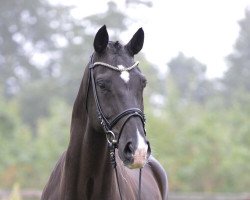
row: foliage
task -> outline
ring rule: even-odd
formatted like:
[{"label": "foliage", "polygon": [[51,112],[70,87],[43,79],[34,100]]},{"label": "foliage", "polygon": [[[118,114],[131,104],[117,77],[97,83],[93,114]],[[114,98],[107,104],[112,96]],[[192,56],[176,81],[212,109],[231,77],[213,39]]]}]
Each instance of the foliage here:
[{"label": "foliage", "polygon": [[250,126],[247,122],[250,118],[250,111],[242,113],[241,108],[236,108],[215,110],[208,106],[201,106],[194,103],[173,109],[173,103],[169,103],[166,108],[165,113],[158,117],[153,117],[148,120],[149,124],[148,129],[154,149],[154,153],[168,171],[171,189],[177,191],[200,191],[215,192],[248,191],[248,187],[250,183],[248,177],[243,175],[249,173],[250,167],[245,163],[250,153],[249,146],[249,136]]},{"label": "foliage", "polygon": [[[18,113],[12,113],[8,112],[8,115],[4,115],[4,110],[1,106],[2,115],[8,120],[9,116],[10,121],[15,124],[14,128],[5,130],[1,127],[0,144],[2,148],[1,154],[0,171],[0,187],[11,187],[14,182],[19,182],[24,187],[32,187],[30,186],[42,187],[48,178],[50,172],[53,168],[55,162],[67,147],[70,118],[70,111],[68,107],[64,102],[57,101],[51,103],[51,107],[49,113],[49,117],[44,118],[39,120],[39,123],[36,137],[32,137],[31,131],[26,127],[23,126],[18,119],[14,120]],[[8,110],[13,106],[11,104],[4,107]],[[6,122],[2,122],[7,124]]]}]

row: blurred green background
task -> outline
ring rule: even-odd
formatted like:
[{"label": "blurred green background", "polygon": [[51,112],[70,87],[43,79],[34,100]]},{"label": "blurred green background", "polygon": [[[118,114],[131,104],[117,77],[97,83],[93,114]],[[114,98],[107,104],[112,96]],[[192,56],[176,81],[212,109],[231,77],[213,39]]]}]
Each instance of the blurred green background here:
[{"label": "blurred green background", "polygon": [[[129,28],[130,17],[117,9],[115,2],[109,2],[107,11],[100,14],[93,15],[80,19],[76,19],[70,14],[72,7],[55,4],[40,0],[9,0],[1,1],[0,12],[0,190],[6,191],[10,190],[27,189],[42,190],[59,156],[67,147],[69,134],[72,106],[78,90],[84,69],[93,50],[92,44],[94,35],[98,28],[106,24],[114,40]],[[147,120],[147,128],[148,136],[152,146],[154,156],[159,159],[168,173],[169,179],[170,191],[177,192],[213,192],[232,193],[250,192],[250,39],[250,10],[246,9],[244,18],[239,21],[240,32],[234,46],[234,50],[226,59],[228,68],[222,77],[211,79],[206,78],[206,65],[193,57],[189,57],[181,52],[175,57],[166,61],[167,74],[162,72],[141,53],[137,58],[140,62],[140,67],[149,81],[144,95]],[[129,0],[127,4],[141,5],[150,7],[152,3],[133,0]]]}]

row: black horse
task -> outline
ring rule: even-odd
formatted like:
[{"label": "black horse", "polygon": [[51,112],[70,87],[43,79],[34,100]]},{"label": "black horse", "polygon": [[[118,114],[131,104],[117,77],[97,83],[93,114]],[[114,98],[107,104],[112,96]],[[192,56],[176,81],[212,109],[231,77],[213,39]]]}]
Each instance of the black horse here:
[{"label": "black horse", "polygon": [[41,199],[46,200],[117,200],[121,199],[128,200],[138,199],[149,200],[167,199],[168,186],[166,173],[159,163],[150,153],[150,148],[149,143],[146,139],[146,133],[144,127],[145,120],[143,112],[143,90],[146,85],[146,80],[137,66],[139,63],[134,61],[134,55],[138,53],[142,48],[144,41],[144,32],[141,28],[137,31],[127,45],[122,45],[118,42],[109,41],[108,33],[105,25],[99,29],[94,40],[94,47],[95,51],[92,56],[90,61],[85,70],[79,91],[73,107],[69,146],[57,163],[43,192]]}]

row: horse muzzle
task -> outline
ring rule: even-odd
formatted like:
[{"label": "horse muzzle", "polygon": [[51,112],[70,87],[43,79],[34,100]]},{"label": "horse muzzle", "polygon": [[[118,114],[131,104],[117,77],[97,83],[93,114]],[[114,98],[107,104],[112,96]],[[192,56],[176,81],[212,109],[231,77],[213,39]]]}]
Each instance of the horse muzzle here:
[{"label": "horse muzzle", "polygon": [[145,145],[141,146],[137,145],[139,146],[135,149],[132,143],[130,142],[128,142],[128,143],[125,147],[123,152],[125,160],[124,161],[124,165],[131,169],[141,168],[145,167],[144,166],[147,162],[148,158],[150,155],[151,151],[150,147],[149,142],[146,142]]}]

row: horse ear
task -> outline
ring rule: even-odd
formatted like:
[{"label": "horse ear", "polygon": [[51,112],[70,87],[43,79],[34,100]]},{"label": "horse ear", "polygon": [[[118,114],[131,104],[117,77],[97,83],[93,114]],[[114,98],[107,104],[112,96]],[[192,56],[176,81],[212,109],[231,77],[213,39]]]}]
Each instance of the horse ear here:
[{"label": "horse ear", "polygon": [[98,31],[96,34],[94,41],[94,48],[96,52],[101,53],[106,49],[109,39],[109,37],[106,27],[106,25],[103,25]]},{"label": "horse ear", "polygon": [[136,54],[142,49],[144,41],[144,32],[142,28],[140,28],[133,36],[132,38],[126,46],[127,49],[132,56],[134,56]]}]

